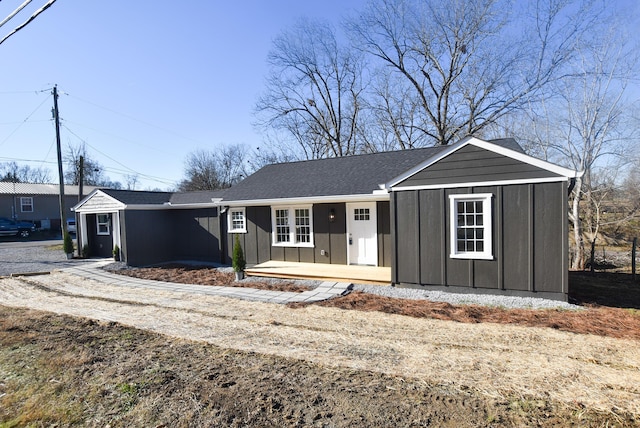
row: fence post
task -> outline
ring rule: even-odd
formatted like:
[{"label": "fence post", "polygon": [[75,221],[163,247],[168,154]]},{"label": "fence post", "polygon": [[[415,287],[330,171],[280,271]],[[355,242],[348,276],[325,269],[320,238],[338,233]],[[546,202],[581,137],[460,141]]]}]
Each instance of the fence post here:
[{"label": "fence post", "polygon": [[634,237],[632,245],[632,280],[635,281],[636,279],[636,255],[637,237]]}]

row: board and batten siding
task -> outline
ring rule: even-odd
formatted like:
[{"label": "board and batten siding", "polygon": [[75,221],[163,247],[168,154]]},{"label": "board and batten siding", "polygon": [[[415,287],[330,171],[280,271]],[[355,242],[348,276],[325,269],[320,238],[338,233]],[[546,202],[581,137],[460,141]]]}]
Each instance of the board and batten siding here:
[{"label": "board and batten siding", "polygon": [[554,177],[560,178],[560,176],[543,169],[473,145],[468,145],[444,158],[395,185],[395,187],[411,187],[426,186],[449,185],[459,183],[482,182],[513,180],[523,180]]},{"label": "board and batten siding", "polygon": [[217,208],[201,208],[197,209],[149,210],[125,210],[121,212],[122,255],[130,266],[144,266],[179,260],[198,261],[216,263],[221,261],[220,243],[219,239],[220,233],[219,217]]},{"label": "board and batten siding", "polygon": [[[538,296],[565,300],[568,289],[567,235],[568,229],[566,213],[567,201],[567,181],[560,182],[462,188],[396,191],[391,194],[391,223],[395,231],[392,244],[396,249],[392,264],[392,282],[400,286],[423,288],[450,289],[454,291],[466,291]],[[455,259],[450,257],[450,217],[449,194],[492,193],[492,260]]]},{"label": "board and batten siding", "polygon": [[[347,264],[346,203],[322,203],[313,205],[313,223],[314,247],[288,247],[272,245],[272,208],[268,206],[249,206],[245,208],[247,233],[238,233],[247,264],[254,265],[271,260],[297,262],[333,264]],[[390,266],[392,261],[391,252],[390,206],[388,201],[381,201],[377,203],[378,221],[378,265],[383,266]],[[231,258],[235,234],[227,233],[227,219],[225,214],[222,219],[223,225],[226,263],[231,263]],[[329,214],[332,209],[336,215],[333,222],[329,222]]]}]

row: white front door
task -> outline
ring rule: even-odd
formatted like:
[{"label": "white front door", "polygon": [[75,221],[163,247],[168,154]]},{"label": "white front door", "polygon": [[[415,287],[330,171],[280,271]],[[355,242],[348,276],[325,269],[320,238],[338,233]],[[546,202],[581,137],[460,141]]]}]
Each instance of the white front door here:
[{"label": "white front door", "polygon": [[349,264],[368,265],[377,265],[377,227],[376,203],[347,203],[347,224],[348,228],[347,233],[347,249]]}]

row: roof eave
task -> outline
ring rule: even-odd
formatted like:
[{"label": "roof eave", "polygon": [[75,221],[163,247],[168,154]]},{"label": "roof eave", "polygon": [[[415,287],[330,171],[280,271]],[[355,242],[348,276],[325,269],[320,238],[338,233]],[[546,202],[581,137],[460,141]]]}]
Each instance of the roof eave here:
[{"label": "roof eave", "polygon": [[216,202],[216,205],[227,206],[264,206],[287,205],[325,203],[351,202],[366,201],[382,201],[389,200],[389,193],[385,190],[377,190],[371,193],[367,194],[335,195],[301,197],[279,198],[244,200],[226,200],[222,199]]}]

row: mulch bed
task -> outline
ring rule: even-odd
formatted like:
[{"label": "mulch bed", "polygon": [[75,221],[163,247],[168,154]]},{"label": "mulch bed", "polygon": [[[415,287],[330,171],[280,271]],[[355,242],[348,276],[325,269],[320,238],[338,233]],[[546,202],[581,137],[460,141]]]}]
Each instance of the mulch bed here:
[{"label": "mulch bed", "polygon": [[215,268],[196,266],[166,265],[161,267],[141,268],[118,270],[116,273],[142,279],[154,280],[178,283],[218,286],[240,287],[253,288],[264,290],[288,292],[302,292],[311,290],[313,288],[307,286],[301,285],[288,281],[262,281],[258,279],[252,280],[235,281],[235,274],[231,272],[224,272]]}]

